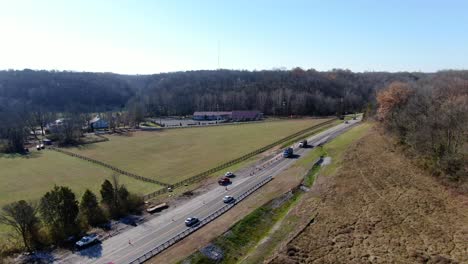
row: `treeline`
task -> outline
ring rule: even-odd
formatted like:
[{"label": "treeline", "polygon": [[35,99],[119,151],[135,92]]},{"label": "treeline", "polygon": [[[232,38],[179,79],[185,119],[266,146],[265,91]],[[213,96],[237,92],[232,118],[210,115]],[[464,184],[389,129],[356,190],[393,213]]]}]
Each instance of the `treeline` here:
[{"label": "treeline", "polygon": [[150,75],[120,75],[109,73],[95,73],[21,70],[0,71],[0,105],[7,106],[11,104],[39,108],[47,112],[95,112],[118,111],[125,109],[129,100],[136,100],[144,104],[146,115],[189,115],[198,110],[240,110],[257,109],[262,111],[267,115],[326,115],[335,114],[343,105],[345,111],[360,111],[367,102],[373,99],[375,90],[395,80],[406,81],[418,79],[426,75],[419,73],[388,73],[382,72],[356,73],[346,70],[336,70],[325,72],[296,68],[292,70],[248,71],[225,70],[209,71],[195,71],[166,73]]},{"label": "treeline", "polygon": [[378,107],[377,112],[377,117],[387,130],[396,135],[401,143],[407,146],[420,157],[424,167],[428,168],[437,175],[445,175],[454,180],[468,179],[467,158],[466,153],[468,125],[468,74],[463,72],[445,72],[414,82],[394,82],[377,94]]},{"label": "treeline", "polygon": [[36,71],[30,70],[12,71],[0,71],[0,105],[6,105],[13,104],[24,105],[28,107],[40,108],[48,112],[95,112],[111,110],[119,108],[123,108],[126,103],[134,94],[134,90],[127,81],[122,79],[124,76],[108,73],[65,72],[53,71]]},{"label": "treeline", "polygon": [[274,70],[270,71],[236,71],[228,70],[180,72],[154,75],[148,76],[144,86],[137,91],[136,98],[143,103],[147,112],[151,115],[189,115],[196,111],[260,110],[266,115],[334,115],[341,111],[353,112],[362,110],[365,105],[375,97],[375,90],[395,80],[407,81],[420,79],[425,74],[403,73],[355,73],[345,70],[335,70],[327,72],[321,72],[297,68],[289,71]]},{"label": "treeline", "polygon": [[190,115],[195,111],[261,110],[265,115],[333,115],[348,112],[362,111],[365,105],[375,100],[375,91],[393,81],[415,81],[430,75],[419,73],[355,73],[345,70],[336,70],[325,72],[296,68],[289,71],[278,70],[266,71],[240,71],[228,70],[180,72],[149,75],[120,75],[108,73],[91,73],[25,70],[21,71],[0,71],[0,152],[23,152],[27,137],[33,135],[38,142],[37,131],[43,132],[47,124],[58,118],[64,118],[68,120],[59,133],[50,136],[60,144],[77,144],[87,123],[98,113],[102,113],[111,123],[112,129],[123,126],[136,126],[148,116]]},{"label": "treeline", "polygon": [[25,249],[29,251],[50,245],[66,245],[68,238],[72,236],[76,237],[91,228],[96,227],[106,228],[110,219],[117,219],[132,213],[139,213],[143,205],[143,201],[141,197],[129,192],[124,185],[119,184],[115,174],[111,181],[105,180],[102,185],[100,192],[101,199],[99,201],[96,195],[89,190],[85,191],[79,203],[76,196],[70,188],[63,186],[56,186],[42,197],[38,203],[22,200],[5,205],[0,213],[0,223],[10,226],[16,235],[21,241]]}]

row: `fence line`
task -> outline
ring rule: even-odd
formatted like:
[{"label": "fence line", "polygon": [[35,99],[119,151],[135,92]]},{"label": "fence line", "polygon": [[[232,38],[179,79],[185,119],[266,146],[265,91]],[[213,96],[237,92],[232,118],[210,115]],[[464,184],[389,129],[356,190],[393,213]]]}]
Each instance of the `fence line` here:
[{"label": "fence line", "polygon": [[71,152],[59,148],[53,147],[49,147],[49,149],[74,157],[93,163],[107,168],[116,172],[120,174],[134,178],[139,180],[156,184],[166,187],[170,186],[169,184],[165,183],[152,179],[148,178],[128,172],[108,164],[94,159],[90,158]]},{"label": "fence line", "polygon": [[236,199],[234,203],[225,205],[201,220],[199,224],[195,227],[187,228],[181,232],[162,243],[144,254],[136,259],[130,262],[130,264],[137,264],[142,263],[155,256],[176,243],[189,235],[212,221],[218,217],[226,212],[251,194],[267,183],[273,179],[271,176],[270,176],[255,185],[242,194]]},{"label": "fence line", "polygon": [[[222,164],[218,166],[205,171],[191,177],[176,183],[170,186],[172,189],[199,181],[215,172],[216,172],[248,159],[265,151],[278,145],[290,140],[303,134],[309,131],[316,129],[334,122],[337,118],[332,119],[297,132],[261,148],[253,151],[247,154],[235,159]],[[166,193],[168,190],[165,188],[145,195],[143,196],[145,200],[158,196],[158,195]]]},{"label": "fence line", "polygon": [[156,184],[166,187],[142,196],[144,200],[149,199],[168,192],[173,189],[189,184],[197,182],[216,172],[248,159],[265,151],[299,136],[303,134],[334,122],[338,118],[334,118],[329,120],[307,128],[285,137],[259,149],[253,151],[247,154],[200,173],[174,184],[170,184],[125,171],[106,163],[93,159],[55,147],[49,147],[49,149],[74,157],[94,163],[112,170],[120,174],[131,177],[135,179]]},{"label": "fence line", "polygon": [[[190,128],[209,127],[216,126],[237,125],[244,125],[262,123],[277,122],[279,121],[290,120],[292,119],[286,118],[279,118],[279,120],[269,120],[245,121],[234,122],[214,123],[209,123],[201,125],[195,124],[184,126],[176,126],[178,125],[173,126],[157,127],[156,128],[150,127],[141,127],[140,125],[140,130],[145,131],[155,131],[167,129],[173,129]],[[317,119],[338,118],[335,116],[322,116],[318,117],[310,117],[310,119]]]}]

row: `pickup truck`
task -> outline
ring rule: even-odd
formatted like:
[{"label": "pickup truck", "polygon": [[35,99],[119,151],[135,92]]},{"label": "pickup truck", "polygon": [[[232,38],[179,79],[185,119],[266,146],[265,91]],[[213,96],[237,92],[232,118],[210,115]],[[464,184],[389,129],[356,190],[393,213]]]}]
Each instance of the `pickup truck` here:
[{"label": "pickup truck", "polygon": [[97,243],[99,242],[97,234],[90,234],[90,235],[82,237],[80,240],[75,243],[75,244],[77,247],[78,248],[83,248],[92,244]]}]

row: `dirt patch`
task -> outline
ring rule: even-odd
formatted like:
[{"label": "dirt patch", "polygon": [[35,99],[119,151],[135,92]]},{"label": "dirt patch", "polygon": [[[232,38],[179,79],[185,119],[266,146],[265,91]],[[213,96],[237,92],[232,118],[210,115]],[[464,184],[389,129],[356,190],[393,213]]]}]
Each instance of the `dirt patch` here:
[{"label": "dirt patch", "polygon": [[367,135],[352,146],[346,153],[343,165],[336,175],[328,177],[320,177],[312,189],[320,198],[320,202],[316,204],[317,215],[313,222],[296,237],[282,248],[270,263],[468,263],[468,196],[453,191],[440,183],[434,178],[415,166],[393,147],[393,141],[382,136],[376,130],[371,130]]}]

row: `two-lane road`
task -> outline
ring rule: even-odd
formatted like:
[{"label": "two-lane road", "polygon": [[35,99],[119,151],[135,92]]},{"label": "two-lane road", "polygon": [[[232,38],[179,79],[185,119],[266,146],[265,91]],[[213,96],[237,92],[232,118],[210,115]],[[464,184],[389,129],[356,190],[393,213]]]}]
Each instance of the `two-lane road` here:
[{"label": "two-lane road", "polygon": [[[187,202],[133,228],[127,230],[122,233],[108,239],[99,244],[84,250],[71,253],[65,256],[57,257],[56,262],[61,263],[129,263],[170,239],[186,229],[184,221],[187,217],[195,217],[203,219],[211,214],[225,205],[222,200],[225,195],[229,195],[236,198],[267,178],[276,176],[297,161],[297,158],[289,159],[282,158],[282,154],[277,154],[270,159],[247,170],[242,174],[236,175],[232,185],[229,185],[227,190],[223,187],[215,188],[188,201]],[[342,133],[360,120],[352,121],[348,124],[340,124],[308,138],[309,144],[315,146],[331,139]],[[307,153],[312,148],[298,148],[296,143],[294,146],[294,152],[300,157]]]}]

